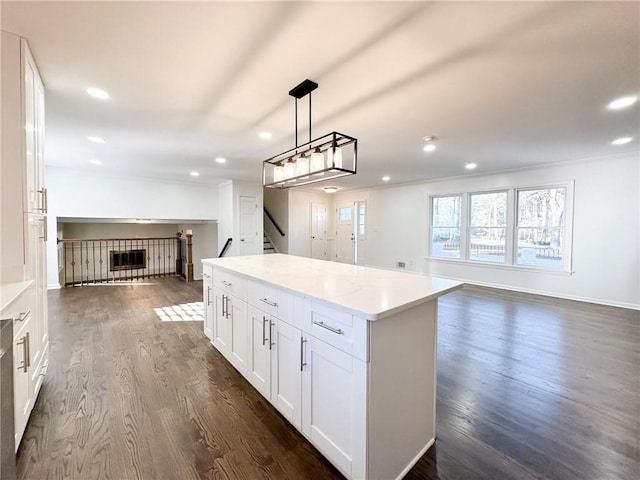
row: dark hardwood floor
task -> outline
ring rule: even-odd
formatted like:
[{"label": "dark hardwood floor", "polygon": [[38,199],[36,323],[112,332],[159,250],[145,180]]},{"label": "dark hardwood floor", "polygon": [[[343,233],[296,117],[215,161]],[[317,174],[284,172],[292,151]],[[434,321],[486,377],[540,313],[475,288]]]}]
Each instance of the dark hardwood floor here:
[{"label": "dark hardwood floor", "polygon": [[[202,300],[201,281],[188,285],[174,277],[126,285],[71,288],[49,292],[50,366],[18,453],[19,479],[259,479],[339,479],[341,475],[240,376],[209,343],[202,331],[202,322],[162,322],[153,309]],[[442,298],[439,304],[437,441],[405,479],[640,479],[640,312],[476,287],[467,287]]]}]

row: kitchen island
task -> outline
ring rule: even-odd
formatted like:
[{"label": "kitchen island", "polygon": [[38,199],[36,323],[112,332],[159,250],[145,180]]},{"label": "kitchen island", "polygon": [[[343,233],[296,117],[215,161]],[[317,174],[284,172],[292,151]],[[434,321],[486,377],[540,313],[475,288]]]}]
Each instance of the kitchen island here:
[{"label": "kitchen island", "polygon": [[330,461],[349,479],[385,479],[402,478],[435,441],[436,343],[437,297],[463,287],[460,282],[426,276],[278,254],[208,259],[203,260],[205,315],[204,329],[213,344],[250,383],[266,398]]}]

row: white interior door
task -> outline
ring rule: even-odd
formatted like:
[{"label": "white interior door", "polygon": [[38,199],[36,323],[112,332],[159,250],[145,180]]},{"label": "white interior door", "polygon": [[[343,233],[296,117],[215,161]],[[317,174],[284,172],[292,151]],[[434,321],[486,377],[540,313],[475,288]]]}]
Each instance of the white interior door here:
[{"label": "white interior door", "polygon": [[354,254],[355,241],[353,212],[354,208],[352,203],[346,203],[342,204],[338,204],[336,210],[336,261],[346,263],[353,264],[355,259]]},{"label": "white interior door", "polygon": [[326,239],[327,217],[327,205],[323,203],[311,203],[311,258],[327,260],[327,243]]},{"label": "white interior door", "polygon": [[366,213],[366,201],[363,200],[355,202],[355,235],[356,239],[355,244],[355,264],[360,265],[366,265],[366,229],[365,225]]},{"label": "white interior door", "polygon": [[240,240],[239,255],[254,255],[258,253],[257,224],[257,199],[253,196],[240,196]]}]

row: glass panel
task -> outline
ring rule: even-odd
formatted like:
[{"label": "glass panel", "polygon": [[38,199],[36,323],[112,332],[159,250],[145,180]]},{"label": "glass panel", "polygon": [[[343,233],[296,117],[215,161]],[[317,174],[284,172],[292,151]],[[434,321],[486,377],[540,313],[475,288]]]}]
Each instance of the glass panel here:
[{"label": "glass panel", "polygon": [[345,221],[347,221],[351,219],[351,208],[349,207],[343,207],[339,209],[339,219]]},{"label": "glass panel", "polygon": [[517,246],[517,254],[516,263],[520,265],[540,266],[550,268],[563,268],[563,246],[565,230],[565,204],[566,188],[551,188],[549,189],[526,190],[518,191]]},{"label": "glass panel", "polygon": [[507,192],[494,192],[483,194],[471,194],[470,199],[469,259],[475,261],[481,261],[505,264]]},{"label": "glass panel", "polygon": [[441,258],[453,258],[457,259],[461,258],[460,241],[460,228],[462,196],[458,195],[454,196],[432,197],[432,225],[431,256]]},{"label": "glass panel", "polygon": [[359,212],[358,213],[359,218],[358,219],[358,235],[363,236],[365,235],[365,202],[359,202],[358,205]]}]

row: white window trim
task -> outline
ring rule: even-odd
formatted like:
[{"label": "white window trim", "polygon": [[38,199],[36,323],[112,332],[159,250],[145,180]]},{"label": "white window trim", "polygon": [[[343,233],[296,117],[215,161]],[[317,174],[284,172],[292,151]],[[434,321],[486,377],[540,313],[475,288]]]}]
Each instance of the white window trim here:
[{"label": "white window trim", "polygon": [[[528,185],[518,185],[456,193],[449,193],[429,195],[427,254],[425,261],[485,267],[489,268],[565,275],[573,275],[573,223],[574,219],[575,183],[574,179],[556,182]],[[563,267],[557,269],[516,264],[517,249],[515,243],[517,224],[517,191],[551,189],[554,188],[565,188],[565,226],[563,250]],[[505,240],[505,263],[480,262],[469,259],[469,245],[470,239],[468,234],[470,222],[470,195],[475,194],[503,192],[507,191],[507,222]],[[433,198],[462,196],[460,235],[461,249],[460,258],[446,258],[433,256],[432,248],[433,230]]]}]

